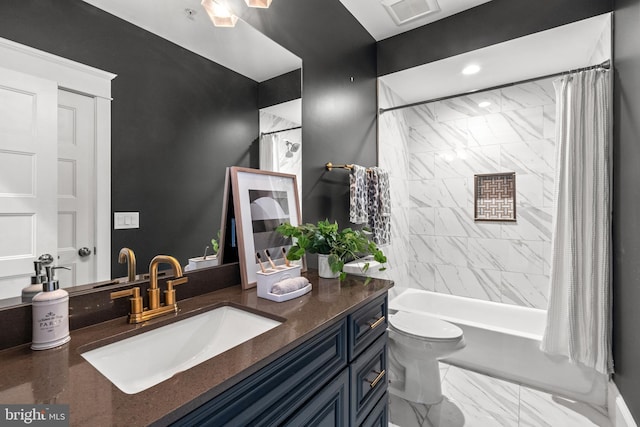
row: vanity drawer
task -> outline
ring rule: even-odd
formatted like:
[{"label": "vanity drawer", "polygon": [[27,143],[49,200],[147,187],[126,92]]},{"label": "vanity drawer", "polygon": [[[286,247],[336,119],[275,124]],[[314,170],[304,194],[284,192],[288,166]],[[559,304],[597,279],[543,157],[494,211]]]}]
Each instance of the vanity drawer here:
[{"label": "vanity drawer", "polygon": [[381,336],[350,365],[350,378],[351,390],[350,394],[351,406],[351,421],[350,425],[355,426],[359,425],[364,421],[383,395],[386,394],[388,381],[387,376],[387,335],[386,332]]},{"label": "vanity drawer", "polygon": [[365,419],[359,427],[388,427],[389,423],[388,416],[388,402],[389,396],[386,392],[380,399],[371,412]]},{"label": "vanity drawer", "polygon": [[385,294],[364,306],[352,314],[348,316],[349,340],[348,351],[349,361],[353,360],[365,349],[379,337],[387,328],[387,312],[388,304],[387,295]]},{"label": "vanity drawer", "polygon": [[349,421],[349,380],[348,369],[344,369],[342,373],[333,380],[303,406],[288,420],[282,425],[291,427],[308,426],[347,426]]}]

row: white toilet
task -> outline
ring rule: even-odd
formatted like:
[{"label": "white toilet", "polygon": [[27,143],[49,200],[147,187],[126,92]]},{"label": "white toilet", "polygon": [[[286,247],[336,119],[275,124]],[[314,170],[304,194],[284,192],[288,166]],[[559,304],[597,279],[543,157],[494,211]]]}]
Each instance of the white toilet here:
[{"label": "white toilet", "polygon": [[439,372],[438,359],[445,357],[465,347],[463,332],[458,326],[425,314],[413,313],[399,311],[389,316],[389,337],[390,345],[389,356],[390,378],[389,389],[391,393],[406,400],[424,404],[436,404],[442,400],[441,384]]}]

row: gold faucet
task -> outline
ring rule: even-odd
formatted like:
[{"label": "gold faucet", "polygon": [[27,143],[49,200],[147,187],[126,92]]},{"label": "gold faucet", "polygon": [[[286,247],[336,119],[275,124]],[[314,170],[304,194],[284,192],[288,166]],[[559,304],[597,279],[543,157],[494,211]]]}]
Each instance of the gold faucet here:
[{"label": "gold faucet", "polygon": [[[140,323],[165,314],[176,313],[178,309],[175,297],[175,292],[174,287],[188,282],[188,277],[182,277],[182,268],[176,259],[170,256],[162,255],[158,255],[152,259],[150,264],[148,296],[149,294],[149,305],[148,309],[142,309],[142,299],[140,296],[140,288],[136,287],[126,290],[111,293],[111,300],[122,297],[130,296],[131,308],[129,315],[129,323]],[[172,267],[175,279],[167,280],[167,289],[165,292],[165,304],[161,306],[158,284],[158,265],[161,263],[169,263]]]},{"label": "gold faucet", "polygon": [[128,266],[128,281],[132,282],[136,280],[136,260],[134,252],[130,249],[124,246],[119,253],[118,260],[119,264],[123,264],[126,262]]},{"label": "gold faucet", "polygon": [[171,265],[175,279],[167,281],[167,290],[165,294],[171,293],[175,294],[173,287],[187,282],[189,278],[183,277],[182,268],[177,260],[173,257],[165,255],[156,255],[151,261],[149,268],[149,287],[148,291],[149,299],[149,310],[152,310],[160,308],[160,295],[157,281],[158,279],[158,265],[161,263],[167,263]]}]

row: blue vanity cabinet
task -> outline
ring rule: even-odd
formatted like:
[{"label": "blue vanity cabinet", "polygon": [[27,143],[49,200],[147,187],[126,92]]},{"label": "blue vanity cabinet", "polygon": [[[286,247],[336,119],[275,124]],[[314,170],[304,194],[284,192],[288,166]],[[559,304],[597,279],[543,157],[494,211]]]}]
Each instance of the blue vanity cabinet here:
[{"label": "blue vanity cabinet", "polygon": [[346,347],[347,339],[346,322],[341,320],[257,372],[203,405],[175,423],[176,426],[209,426],[213,427],[228,426],[234,427],[251,425],[258,426],[280,425],[308,400],[322,389],[328,381],[347,367],[347,356]]},{"label": "blue vanity cabinet", "polygon": [[378,401],[367,417],[365,419],[360,425],[360,427],[389,427],[388,408],[389,408],[388,401],[388,395],[386,392]]},{"label": "blue vanity cabinet", "polygon": [[321,392],[314,396],[301,408],[296,411],[295,415],[286,421],[284,425],[289,427],[312,426],[345,426],[349,425],[349,380],[348,369],[343,369],[340,374],[321,390]]},{"label": "blue vanity cabinet", "polygon": [[370,418],[380,401],[385,410],[379,414],[384,423],[387,419],[387,390],[388,386],[387,371],[387,311],[388,302],[386,294],[371,302],[348,316],[349,338],[348,351],[349,355],[350,385],[350,426],[375,425],[374,419]]},{"label": "blue vanity cabinet", "polygon": [[387,425],[387,380],[386,376],[387,346],[386,321],[378,320],[386,316],[386,293],[348,315],[336,320],[334,324],[270,364],[195,410],[174,424],[178,426],[325,426],[370,426]]}]

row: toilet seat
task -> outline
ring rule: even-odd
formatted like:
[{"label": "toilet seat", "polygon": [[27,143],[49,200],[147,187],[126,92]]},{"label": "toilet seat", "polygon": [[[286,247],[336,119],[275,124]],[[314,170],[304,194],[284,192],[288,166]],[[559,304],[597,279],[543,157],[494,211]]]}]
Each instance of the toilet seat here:
[{"label": "toilet seat", "polygon": [[457,326],[448,322],[424,314],[405,312],[400,311],[395,314],[389,316],[389,328],[398,333],[417,340],[436,341],[449,341],[461,339],[464,331]]}]

